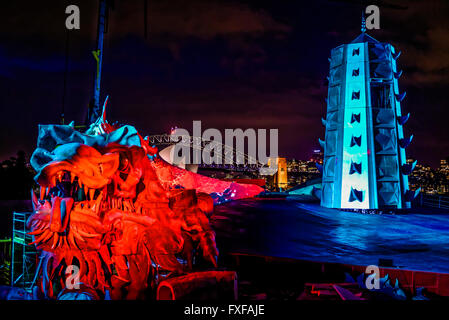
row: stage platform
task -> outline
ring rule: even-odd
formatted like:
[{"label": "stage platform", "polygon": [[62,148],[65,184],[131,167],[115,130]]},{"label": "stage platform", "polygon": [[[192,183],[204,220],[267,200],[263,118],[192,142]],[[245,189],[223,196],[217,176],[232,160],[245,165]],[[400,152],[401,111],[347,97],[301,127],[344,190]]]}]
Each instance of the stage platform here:
[{"label": "stage platform", "polygon": [[[395,215],[386,214],[380,215],[366,214],[323,208],[318,204],[306,203],[285,199],[246,199],[217,206],[211,220],[217,233],[217,244],[222,253],[237,253],[270,257],[296,259],[324,264],[341,264],[355,267],[387,263],[389,271],[410,271],[410,277],[417,272],[424,272],[431,277],[440,274],[449,274],[449,212],[414,209]],[[444,286],[449,287],[449,280]]]}]

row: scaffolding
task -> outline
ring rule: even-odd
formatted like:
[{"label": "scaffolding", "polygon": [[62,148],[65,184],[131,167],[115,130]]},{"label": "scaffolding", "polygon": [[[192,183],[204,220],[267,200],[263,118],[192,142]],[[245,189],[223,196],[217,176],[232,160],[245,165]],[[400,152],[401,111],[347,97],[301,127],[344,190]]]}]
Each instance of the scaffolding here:
[{"label": "scaffolding", "polygon": [[28,218],[32,215],[32,212],[23,212],[25,213],[13,212],[13,228],[12,241],[11,264],[11,285],[17,287],[21,287],[27,291],[31,291],[36,279],[35,277],[38,258],[38,252],[34,246],[35,245],[28,245],[33,241],[33,237],[26,232],[29,232],[26,226]]}]

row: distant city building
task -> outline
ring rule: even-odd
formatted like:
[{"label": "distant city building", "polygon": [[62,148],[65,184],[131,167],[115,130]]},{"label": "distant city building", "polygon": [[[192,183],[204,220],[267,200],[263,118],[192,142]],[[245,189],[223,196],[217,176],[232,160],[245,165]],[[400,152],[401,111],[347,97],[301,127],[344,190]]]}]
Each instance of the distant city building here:
[{"label": "distant city building", "polygon": [[444,173],[449,174],[449,162],[445,159],[444,159],[440,161],[440,171]]},{"label": "distant city building", "polygon": [[[449,168],[447,160],[440,160],[440,167],[436,169],[432,169],[431,167],[423,165],[417,164],[415,169],[409,176],[410,188],[416,189],[421,187],[421,192],[428,194],[449,194]],[[411,164],[416,161],[412,159],[408,159],[407,163]]]},{"label": "distant city building", "polygon": [[324,154],[322,150],[318,149],[314,149],[316,150],[313,150],[313,153],[311,158],[310,161],[322,165],[323,163]]}]

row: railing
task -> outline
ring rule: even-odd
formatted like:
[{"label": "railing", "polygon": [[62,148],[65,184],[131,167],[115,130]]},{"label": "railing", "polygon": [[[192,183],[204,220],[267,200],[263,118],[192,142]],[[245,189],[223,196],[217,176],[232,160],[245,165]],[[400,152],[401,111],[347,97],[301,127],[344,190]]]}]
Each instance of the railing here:
[{"label": "railing", "polygon": [[10,285],[10,275],[11,267],[10,269],[12,241],[11,239],[0,239],[0,285]]},{"label": "railing", "polygon": [[415,203],[419,206],[424,207],[428,207],[444,209],[449,209],[449,196],[438,195],[420,194],[417,198]]},{"label": "railing", "polygon": [[2,260],[9,261],[11,260],[11,254],[12,240],[10,239],[0,239],[0,263]]}]

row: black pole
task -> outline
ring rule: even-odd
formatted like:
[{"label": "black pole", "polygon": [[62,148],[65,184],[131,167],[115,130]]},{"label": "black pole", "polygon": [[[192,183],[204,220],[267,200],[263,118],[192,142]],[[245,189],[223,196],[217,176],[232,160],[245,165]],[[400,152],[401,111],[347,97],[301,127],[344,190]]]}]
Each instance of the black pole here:
[{"label": "black pole", "polygon": [[107,4],[107,0],[99,0],[99,7],[98,20],[97,33],[96,50],[92,52],[94,56],[96,63],[96,68],[94,80],[94,93],[93,98],[89,106],[88,113],[88,121],[87,125],[94,123],[101,114],[100,97],[101,76],[102,72],[103,46],[104,34],[107,16],[107,12],[108,8]]},{"label": "black pole", "polygon": [[144,0],[144,38],[147,39],[147,4],[148,4],[147,0]]},{"label": "black pole", "polygon": [[63,88],[62,103],[61,124],[64,124],[65,120],[65,100],[66,96],[67,80],[68,75],[69,55],[69,38],[70,32],[67,28],[66,32],[65,51],[65,67],[64,71]]}]

